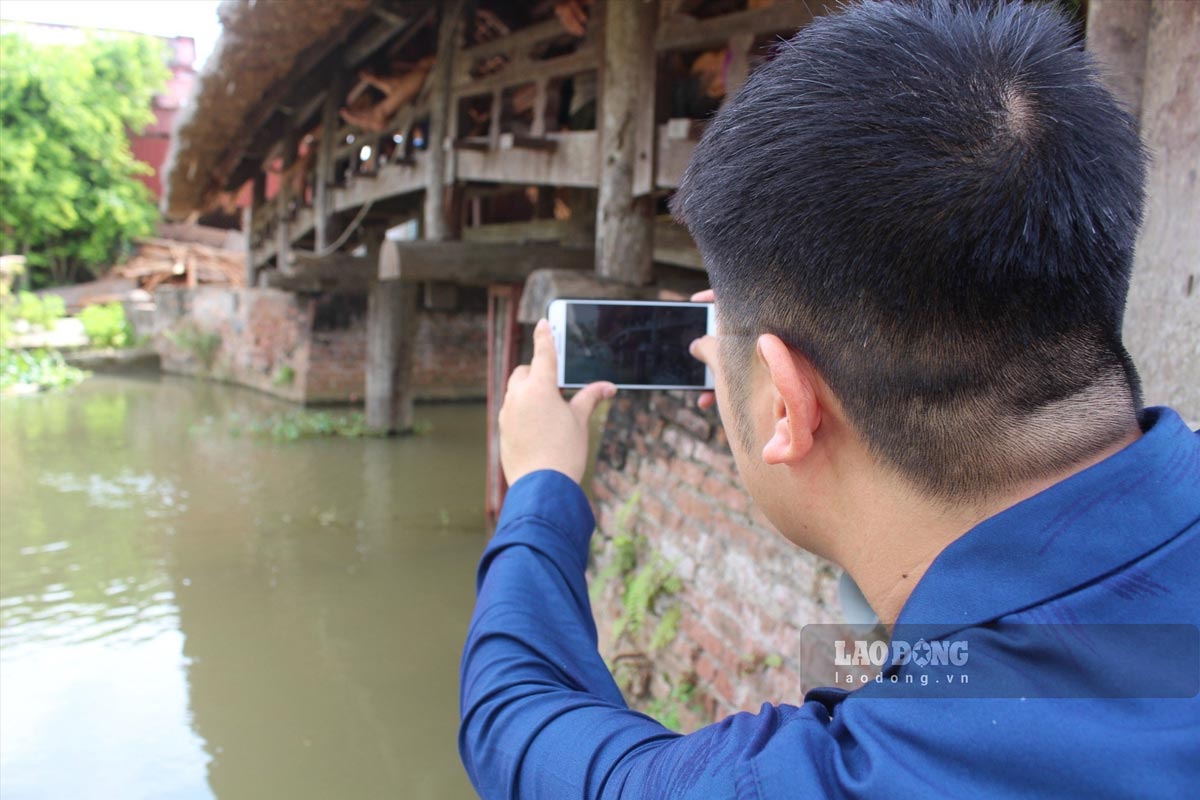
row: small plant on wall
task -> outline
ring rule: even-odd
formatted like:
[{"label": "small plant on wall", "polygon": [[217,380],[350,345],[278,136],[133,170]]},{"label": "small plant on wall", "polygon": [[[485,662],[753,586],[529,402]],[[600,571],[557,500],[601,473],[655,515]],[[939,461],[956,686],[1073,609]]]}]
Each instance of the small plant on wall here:
[{"label": "small plant on wall", "polygon": [[173,331],[168,331],[165,335],[168,341],[176,347],[186,352],[199,362],[205,370],[211,371],[215,358],[216,353],[221,344],[221,337],[219,333],[202,331],[195,326],[190,324],[181,326]]},{"label": "small plant on wall", "polygon": [[707,722],[702,704],[698,702],[695,675],[672,676],[669,672],[660,672],[660,680],[654,680],[656,657],[676,640],[682,615],[678,594],[682,585],[673,564],[652,549],[647,538],[634,530],[642,492],[638,488],[616,512],[611,536],[598,533],[593,540],[592,558],[594,571],[590,591],[593,604],[605,597],[618,598],[616,617],[611,627],[612,647],[620,651],[611,661],[610,670],[630,705],[654,717],[668,727],[681,731],[685,718]]}]

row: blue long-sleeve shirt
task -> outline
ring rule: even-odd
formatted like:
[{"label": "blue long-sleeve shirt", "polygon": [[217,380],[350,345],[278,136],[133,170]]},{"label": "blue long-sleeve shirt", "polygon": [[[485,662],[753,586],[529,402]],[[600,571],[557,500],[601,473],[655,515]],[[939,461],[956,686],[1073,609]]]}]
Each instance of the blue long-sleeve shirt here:
[{"label": "blue long-sleeve shirt", "polygon": [[[474,786],[483,798],[618,798],[965,797],[1200,797],[1200,634],[1200,441],[1170,409],[1146,410],[1141,438],[1114,456],[978,524],[939,554],[901,611],[892,640],[908,629],[928,640],[969,641],[971,686],[924,693],[919,684],[877,682],[852,691],[820,689],[809,692],[801,705],[767,704],[757,714],[740,713],[683,736],[628,708],[600,655],[584,577],[594,519],[580,486],[550,469],[523,476],[511,489],[478,571],[478,597],[462,660],[460,753]],[[904,676],[933,670],[914,658],[883,673]]]}]

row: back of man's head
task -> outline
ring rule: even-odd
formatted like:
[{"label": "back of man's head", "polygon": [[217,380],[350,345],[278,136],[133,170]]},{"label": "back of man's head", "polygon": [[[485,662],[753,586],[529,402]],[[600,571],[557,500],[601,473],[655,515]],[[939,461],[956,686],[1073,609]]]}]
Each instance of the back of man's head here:
[{"label": "back of man's head", "polygon": [[1142,205],[1145,155],[1134,122],[1104,89],[1066,20],[1051,6],[1018,3],[866,1],[817,20],[778,49],[712,123],[699,144],[672,205],[703,251],[727,336],[722,338],[722,362],[735,403],[745,392],[756,333],[774,333],[813,362],[874,454],[930,495],[957,503],[1054,473],[1103,449],[1128,429],[1141,398],[1137,378],[1119,335]]}]

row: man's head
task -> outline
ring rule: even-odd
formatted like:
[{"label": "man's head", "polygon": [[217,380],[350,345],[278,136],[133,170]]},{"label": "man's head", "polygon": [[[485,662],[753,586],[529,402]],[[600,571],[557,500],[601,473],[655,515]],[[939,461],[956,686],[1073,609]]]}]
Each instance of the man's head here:
[{"label": "man's head", "polygon": [[743,450],[753,451],[756,424],[745,413],[754,371],[764,364],[760,334],[776,335],[826,386],[872,456],[927,496],[960,504],[1054,473],[1097,453],[1126,431],[1140,400],[1137,378],[1119,335],[1142,204],[1145,156],[1134,123],[1102,86],[1064,18],[1052,7],[1020,3],[868,2],[815,20],[758,70],[704,133],[673,203],[704,255],[720,313],[722,375],[733,409],[722,408]]}]

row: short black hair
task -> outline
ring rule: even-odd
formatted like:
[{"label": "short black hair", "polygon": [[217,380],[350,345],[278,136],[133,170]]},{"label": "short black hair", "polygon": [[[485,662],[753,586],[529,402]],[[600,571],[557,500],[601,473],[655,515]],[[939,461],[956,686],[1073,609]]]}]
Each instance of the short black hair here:
[{"label": "short black hair", "polygon": [[741,398],[756,333],[773,332],[814,363],[875,455],[929,494],[957,502],[1060,470],[1102,449],[1129,429],[1142,402],[1137,375],[1121,340],[1121,322],[1142,210],[1146,157],[1134,120],[1105,89],[1068,20],[1055,7],[1028,2],[864,1],[817,19],[777,49],[712,121],[693,154],[671,208],[697,241],[716,294],[722,327],[751,334],[722,337],[722,356],[734,398]]}]

